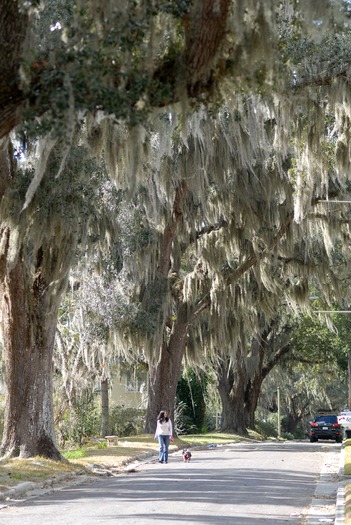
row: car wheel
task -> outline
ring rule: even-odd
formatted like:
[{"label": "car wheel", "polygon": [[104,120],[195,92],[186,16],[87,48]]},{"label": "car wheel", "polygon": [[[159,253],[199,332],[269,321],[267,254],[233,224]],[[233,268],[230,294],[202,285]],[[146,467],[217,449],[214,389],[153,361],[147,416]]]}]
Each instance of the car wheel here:
[{"label": "car wheel", "polygon": [[343,438],[341,436],[336,438],[336,443],[342,443],[343,442]]},{"label": "car wheel", "polygon": [[310,442],[314,442],[318,440],[314,437],[312,435],[310,438]]}]

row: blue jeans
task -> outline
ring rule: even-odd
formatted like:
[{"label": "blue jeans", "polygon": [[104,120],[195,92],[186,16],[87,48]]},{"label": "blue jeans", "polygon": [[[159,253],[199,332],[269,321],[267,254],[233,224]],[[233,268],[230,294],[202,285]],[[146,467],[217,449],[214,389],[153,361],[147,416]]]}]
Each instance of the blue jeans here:
[{"label": "blue jeans", "polygon": [[158,435],[159,449],[159,461],[165,462],[166,464],[168,461],[168,450],[170,442],[170,436],[168,435]]}]

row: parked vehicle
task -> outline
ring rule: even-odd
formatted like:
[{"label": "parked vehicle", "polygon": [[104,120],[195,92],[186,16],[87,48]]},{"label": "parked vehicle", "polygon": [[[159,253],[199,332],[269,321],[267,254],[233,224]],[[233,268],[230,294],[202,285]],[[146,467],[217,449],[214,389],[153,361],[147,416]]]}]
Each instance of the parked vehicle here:
[{"label": "parked vehicle", "polygon": [[338,422],[341,426],[343,432],[346,438],[351,438],[351,411],[347,410],[343,410],[338,416]]},{"label": "parked vehicle", "polygon": [[315,442],[320,439],[325,440],[334,440],[338,443],[341,443],[343,439],[341,426],[338,420],[338,415],[333,415],[328,414],[317,416],[310,424],[310,441]]}]

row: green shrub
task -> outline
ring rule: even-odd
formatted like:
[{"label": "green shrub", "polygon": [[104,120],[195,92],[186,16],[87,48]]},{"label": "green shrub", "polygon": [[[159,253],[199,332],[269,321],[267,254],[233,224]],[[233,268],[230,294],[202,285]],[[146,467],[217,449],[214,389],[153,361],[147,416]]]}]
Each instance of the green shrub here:
[{"label": "green shrub", "polygon": [[277,426],[275,422],[274,421],[266,420],[257,420],[256,422],[255,420],[255,425],[257,432],[265,437],[277,437]]},{"label": "green shrub", "polygon": [[295,437],[292,433],[288,432],[284,432],[282,435],[282,439],[283,438],[287,440],[291,440],[295,439]]},{"label": "green shrub", "polygon": [[177,434],[178,435],[194,434],[198,433],[198,430],[192,419],[188,413],[188,405],[183,401],[177,401],[176,403],[174,417],[174,427]]},{"label": "green shrub", "polygon": [[176,429],[179,434],[181,427],[183,433],[203,433],[206,429],[206,406],[205,397],[207,386],[207,376],[204,374],[197,374],[189,368],[184,371],[184,375],[180,379],[177,386],[176,398],[176,408],[178,408],[178,421],[179,429]]},{"label": "green shrub", "polygon": [[111,434],[123,437],[141,434],[144,432],[146,413],[146,409],[127,408],[123,406],[114,406],[110,411],[109,423],[110,423]]},{"label": "green shrub", "polygon": [[306,437],[306,433],[304,429],[300,427],[297,427],[294,432],[294,438],[297,439],[305,439]]},{"label": "green shrub", "polygon": [[56,427],[56,431],[59,444],[61,448],[68,446],[75,446],[82,447],[84,440],[91,436],[95,436],[100,434],[101,420],[100,414],[93,400],[79,402],[65,411]]},{"label": "green shrub", "polygon": [[216,417],[211,414],[207,413],[206,414],[206,423],[205,421],[206,432],[212,432],[216,431]]}]

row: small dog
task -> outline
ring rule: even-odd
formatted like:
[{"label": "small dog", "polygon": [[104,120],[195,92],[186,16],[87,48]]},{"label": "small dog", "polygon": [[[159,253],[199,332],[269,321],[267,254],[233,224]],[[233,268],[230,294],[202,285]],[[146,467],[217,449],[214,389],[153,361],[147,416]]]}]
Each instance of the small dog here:
[{"label": "small dog", "polygon": [[182,453],[183,454],[183,458],[184,462],[190,462],[191,457],[192,455],[190,451],[186,449],[184,449]]}]

